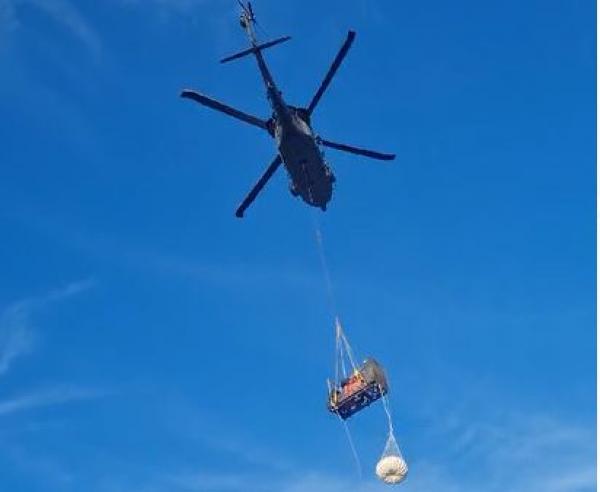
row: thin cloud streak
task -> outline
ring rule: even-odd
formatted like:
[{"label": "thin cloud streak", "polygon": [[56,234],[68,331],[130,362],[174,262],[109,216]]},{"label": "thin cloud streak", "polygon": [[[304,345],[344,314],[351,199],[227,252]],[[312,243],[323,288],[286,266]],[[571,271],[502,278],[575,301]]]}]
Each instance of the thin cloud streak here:
[{"label": "thin cloud streak", "polygon": [[8,372],[14,361],[18,358],[31,352],[35,343],[36,337],[32,322],[32,317],[36,311],[42,310],[51,304],[69,299],[86,291],[94,286],[94,281],[90,279],[71,283],[61,289],[55,289],[42,296],[29,298],[18,301],[6,307],[0,314],[0,377]]},{"label": "thin cloud streak", "polygon": [[192,10],[201,6],[205,6],[212,1],[210,0],[120,0],[123,4],[140,6],[163,9],[180,13],[188,13]]},{"label": "thin cloud streak", "polygon": [[17,28],[19,24],[18,24],[15,7],[11,0],[0,0],[0,35],[12,32]]},{"label": "thin cloud streak", "polygon": [[0,31],[9,32],[13,31],[18,28],[22,21],[19,15],[18,9],[19,5],[31,5],[44,13],[68,31],[76,38],[91,52],[96,56],[100,55],[102,48],[102,44],[99,36],[90,23],[72,3],[67,0],[0,0]]},{"label": "thin cloud streak", "polygon": [[4,416],[30,410],[37,408],[63,404],[74,401],[96,399],[105,396],[107,392],[96,389],[92,389],[69,386],[57,386],[31,392],[6,400],[0,402],[0,416]]},{"label": "thin cloud streak", "polygon": [[[466,424],[460,430],[474,437],[463,440],[459,449],[451,448],[442,453],[457,456],[445,456],[440,462],[417,459],[409,465],[409,476],[402,486],[406,492],[527,492],[541,490],[551,492],[591,492],[596,490],[595,443],[594,435],[588,429],[546,417],[547,416],[508,416],[502,423]],[[343,492],[347,490],[358,492],[372,492],[382,490],[387,486],[380,484],[373,475],[359,480],[318,470],[289,471],[276,473],[218,472],[202,470],[195,473],[185,472],[165,476],[164,480],[172,489],[190,492],[240,492],[250,489],[262,492]],[[443,435],[443,441],[448,443],[454,440],[455,428]]]},{"label": "thin cloud streak", "polygon": [[192,258],[184,258],[158,251],[144,245],[132,244],[117,238],[90,230],[82,230],[45,217],[39,212],[21,211],[7,216],[60,244],[79,251],[92,257],[137,270],[150,272],[154,274],[204,281],[221,287],[254,288],[258,285],[274,288],[286,287],[313,290],[321,286],[323,281],[321,273],[315,265],[314,271],[292,265],[256,264],[240,263],[220,264],[208,263]]},{"label": "thin cloud streak", "polygon": [[4,313],[0,321],[0,375],[4,374],[8,371],[15,359],[31,351],[34,341],[33,333],[28,324],[27,318],[22,313],[9,311]]}]

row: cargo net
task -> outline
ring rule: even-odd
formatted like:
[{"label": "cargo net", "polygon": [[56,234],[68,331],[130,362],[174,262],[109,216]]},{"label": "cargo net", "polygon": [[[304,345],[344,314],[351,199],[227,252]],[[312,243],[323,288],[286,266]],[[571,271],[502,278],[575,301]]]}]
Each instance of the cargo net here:
[{"label": "cargo net", "polygon": [[381,459],[388,457],[402,457],[397,441],[393,432],[393,430],[390,430],[384,449],[380,458]]},{"label": "cargo net", "polygon": [[388,484],[397,484],[403,481],[406,477],[408,471],[408,467],[403,457],[394,434],[394,431],[388,399],[384,396],[382,399],[384,408],[388,419],[388,437],[382,454],[376,466],[376,475],[384,482]]}]

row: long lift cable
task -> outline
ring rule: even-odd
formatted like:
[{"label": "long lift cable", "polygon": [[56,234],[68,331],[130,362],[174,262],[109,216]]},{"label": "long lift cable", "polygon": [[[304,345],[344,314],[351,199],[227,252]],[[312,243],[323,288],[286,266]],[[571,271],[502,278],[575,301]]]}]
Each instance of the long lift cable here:
[{"label": "long lift cable", "polygon": [[[334,363],[335,371],[335,387],[339,387],[341,378],[340,371],[345,378],[347,375],[345,360],[347,357],[354,372],[356,369],[351,348],[344,334],[338,313],[334,290],[329,268],[326,257],[322,233],[319,221],[317,215],[313,211],[312,216],[316,242],[318,252],[326,288],[327,298],[330,311],[335,321],[335,359]],[[339,419],[343,426],[355,463],[359,478],[362,478],[362,468],[359,456],[347,422],[339,416]]]}]

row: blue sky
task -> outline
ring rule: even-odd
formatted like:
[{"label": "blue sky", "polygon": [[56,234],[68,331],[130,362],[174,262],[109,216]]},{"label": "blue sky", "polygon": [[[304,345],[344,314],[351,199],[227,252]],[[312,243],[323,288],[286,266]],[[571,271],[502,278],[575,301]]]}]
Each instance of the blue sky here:
[{"label": "blue sky", "polygon": [[585,492],[596,490],[595,279],[595,4],[591,1],[530,1],[481,2],[255,1],[255,10],[268,36],[292,35],[292,41],[266,54],[274,75],[290,104],[307,104],[350,27],[358,31],[356,42],[312,120],[316,131],[329,139],[398,153],[392,165],[328,150],[326,156],[339,180],[328,212],[313,211],[289,195],[285,173],[277,174],[241,222],[232,216],[236,206],[274,155],[273,142],[259,131],[177,97],[182,87],[195,88],[258,116],[269,115],[256,66],[248,59],[222,66],[216,60],[245,47],[234,1],[213,0],[0,0],[0,235],[0,487],[3,491],[182,492],[328,492],[385,490],[372,474],[386,437],[385,415],[378,404],[349,422],[364,469],[358,477],[341,425],[325,411],[325,380],[333,370],[333,325],[315,241],[314,222],[320,223],[340,317],[358,356],[374,355],[387,368],[397,437],[410,468],[404,491]]}]

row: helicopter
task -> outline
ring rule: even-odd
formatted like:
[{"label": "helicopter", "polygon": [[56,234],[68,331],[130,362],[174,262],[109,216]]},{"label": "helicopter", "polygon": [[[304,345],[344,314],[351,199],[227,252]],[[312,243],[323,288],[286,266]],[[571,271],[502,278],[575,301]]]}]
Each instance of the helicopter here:
[{"label": "helicopter", "polygon": [[186,89],[181,92],[181,96],[228,115],[249,124],[267,131],[276,141],[278,153],[236,210],[236,217],[241,218],[275,172],[283,164],[289,176],[290,182],[290,191],[293,196],[300,196],[303,201],[312,206],[320,208],[325,211],[332,195],[335,176],[323,157],[322,146],[380,160],[393,160],[395,155],[373,151],[344,144],[333,142],[315,134],[311,125],[311,116],[347,54],[356,36],[354,31],[348,31],[347,38],[338,52],[318,89],[306,107],[296,107],[286,103],[269,70],[263,56],[263,50],[290,40],[290,36],[281,37],[271,41],[259,43],[255,32],[256,18],[250,2],[244,4],[238,0],[241,7],[240,24],[246,33],[250,44],[249,48],[220,60],[222,64],[250,55],[254,55],[266,89],[266,95],[272,109],[272,116],[266,120],[246,113],[193,90]]}]

